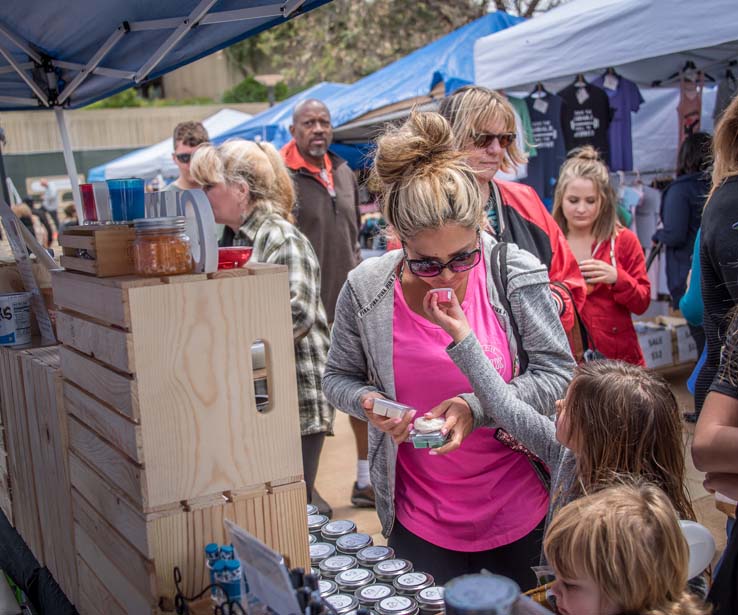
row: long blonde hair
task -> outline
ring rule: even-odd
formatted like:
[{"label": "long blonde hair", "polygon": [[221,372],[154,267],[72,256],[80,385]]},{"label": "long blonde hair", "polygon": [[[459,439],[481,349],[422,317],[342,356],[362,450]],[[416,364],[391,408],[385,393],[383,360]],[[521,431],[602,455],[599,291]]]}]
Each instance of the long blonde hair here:
[{"label": "long blonde hair", "polygon": [[555,191],[552,215],[564,234],[568,236],[568,224],[563,212],[563,206],[564,196],[569,185],[575,179],[586,179],[592,181],[600,200],[600,211],[593,225],[592,232],[597,241],[608,240],[616,235],[617,223],[617,197],[610,181],[608,168],[600,158],[596,150],[590,146],[585,146],[572,151],[567,159],[561,167]]},{"label": "long blonde hair", "polygon": [[241,139],[231,139],[218,146],[206,145],[199,146],[192,157],[190,172],[194,180],[203,187],[222,183],[229,184],[244,183],[248,185],[251,200],[255,207],[274,211],[290,222],[294,221],[292,213],[295,201],[295,192],[291,177],[277,150],[269,143],[258,143]]},{"label": "long blonde hair", "polygon": [[713,163],[711,196],[722,184],[727,178],[738,175],[738,97],[734,97],[723,113],[715,129],[712,145],[713,149]]},{"label": "long blonde hair", "polygon": [[707,615],[712,610],[687,590],[689,549],[679,524],[677,515],[667,496],[655,485],[624,484],[605,489],[595,494],[573,501],[558,512],[548,528],[544,541],[544,552],[548,561],[563,579],[590,579],[604,596],[623,612],[645,615]]},{"label": "long blonde hair", "polygon": [[[498,121],[502,123],[506,132],[516,132],[516,124],[514,110],[506,98],[497,92],[481,86],[471,85],[462,87],[442,100],[439,107],[439,112],[450,122],[454,135],[454,141],[457,148],[463,151],[469,149],[473,136],[479,133],[485,132],[488,125]],[[506,150],[500,167],[503,172],[511,172],[515,166],[525,163],[527,159],[527,155],[519,150],[516,139]]]},{"label": "long blonde hair", "polygon": [[381,192],[385,219],[401,240],[412,237],[424,230],[438,228],[448,223],[455,223],[467,228],[479,228],[485,219],[484,206],[478,184],[472,171],[463,161],[462,156],[455,148],[449,123],[436,112],[413,112],[408,120],[399,128],[391,128],[378,139],[372,174],[373,183]]}]

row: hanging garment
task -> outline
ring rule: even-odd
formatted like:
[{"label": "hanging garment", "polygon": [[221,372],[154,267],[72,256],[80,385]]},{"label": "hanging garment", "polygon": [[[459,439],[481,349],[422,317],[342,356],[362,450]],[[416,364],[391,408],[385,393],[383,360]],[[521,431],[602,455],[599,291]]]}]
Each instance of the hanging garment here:
[{"label": "hanging garment", "polygon": [[681,74],[680,81],[680,99],[677,110],[679,121],[679,147],[686,137],[700,131],[700,125],[702,106],[702,93],[704,86],[704,74],[700,71],[696,73],[696,79],[692,80],[687,78],[689,71],[685,71]]},{"label": "hanging garment", "polygon": [[531,158],[537,156],[537,151],[534,138],[529,110],[527,105],[524,99],[511,96],[508,96],[507,98],[512,107],[518,114],[521,120],[521,124],[523,129],[524,147],[523,151]]},{"label": "hanging garment", "polygon": [[543,97],[536,98],[529,95],[525,100],[530,116],[534,142],[537,150],[537,155],[529,160],[528,167],[528,176],[523,182],[533,188],[542,200],[553,199],[555,187],[560,168],[566,156],[566,151],[561,123],[563,100],[557,95],[546,93]]},{"label": "hanging garment", "polygon": [[[500,179],[507,181],[518,181],[526,177],[528,173],[528,163],[523,163],[511,168],[508,172],[499,169],[495,176]],[[521,117],[513,106],[513,111],[515,118],[515,122],[516,144],[519,151],[525,152],[525,129]]]},{"label": "hanging garment", "polygon": [[593,85],[601,87],[608,96],[610,106],[613,112],[608,132],[610,159],[610,169],[614,171],[629,171],[633,169],[633,159],[631,114],[637,112],[644,101],[640,91],[635,83],[613,73],[604,75],[593,81]]},{"label": "hanging garment", "polygon": [[738,91],[738,82],[730,69],[726,71],[725,77],[718,83],[715,106],[713,116],[714,120],[717,121],[735,96]]},{"label": "hanging garment", "polygon": [[589,145],[593,146],[608,165],[610,158],[608,135],[611,118],[611,111],[608,96],[601,88],[591,84],[580,84],[575,82],[558,93],[565,103],[562,112],[561,120],[566,150],[569,151],[574,148]]}]

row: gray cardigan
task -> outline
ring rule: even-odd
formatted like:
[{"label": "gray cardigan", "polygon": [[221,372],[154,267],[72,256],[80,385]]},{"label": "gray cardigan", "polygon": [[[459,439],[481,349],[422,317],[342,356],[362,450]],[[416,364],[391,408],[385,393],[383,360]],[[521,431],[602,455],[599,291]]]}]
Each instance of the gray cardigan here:
[{"label": "gray cardigan", "polygon": [[[360,401],[362,394],[376,390],[391,399],[395,399],[393,356],[393,334],[394,284],[403,253],[397,249],[378,258],[367,259],[351,272],[339,295],[327,364],[323,378],[323,391],[331,404],[352,416],[367,420]],[[533,256],[511,244],[507,257],[508,279],[507,295],[528,357],[528,367],[525,373],[516,377],[507,385],[512,395],[542,413],[550,413],[571,379],[574,362],[549,289],[547,269]],[[394,522],[394,499],[397,446],[391,437],[369,425],[369,459],[371,478],[376,497],[376,507],[385,537],[390,535]],[[517,350],[508,315],[501,307],[488,264],[487,271],[487,287],[490,301],[507,336],[514,365],[518,365]],[[463,394],[473,414],[475,428],[481,428],[491,423],[478,398],[471,394]],[[484,259],[489,264],[491,249],[496,240],[483,233]]]}]

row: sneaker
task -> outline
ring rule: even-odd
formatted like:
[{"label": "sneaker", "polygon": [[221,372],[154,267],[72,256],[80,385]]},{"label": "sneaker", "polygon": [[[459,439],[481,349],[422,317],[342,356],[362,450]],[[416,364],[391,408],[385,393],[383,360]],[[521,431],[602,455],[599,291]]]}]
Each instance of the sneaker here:
[{"label": "sneaker", "polygon": [[370,484],[361,489],[358,488],[358,484],[354,481],[351,497],[351,504],[356,507],[365,508],[375,508],[375,494],[372,485]]},{"label": "sneaker", "polygon": [[320,495],[315,487],[313,488],[311,503],[318,508],[319,514],[325,515],[330,519],[332,518],[333,512],[331,507]]}]

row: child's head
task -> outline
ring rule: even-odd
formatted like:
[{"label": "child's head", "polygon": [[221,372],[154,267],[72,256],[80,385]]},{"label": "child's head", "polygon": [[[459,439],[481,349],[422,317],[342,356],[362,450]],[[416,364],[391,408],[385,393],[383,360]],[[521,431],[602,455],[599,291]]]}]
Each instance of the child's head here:
[{"label": "child's head", "polygon": [[610,181],[608,167],[600,159],[595,149],[589,145],[572,151],[561,168],[555,191],[553,211],[552,215],[564,233],[568,235],[570,230],[578,230],[592,233],[597,240],[604,240],[614,236],[617,222],[616,197]]},{"label": "child's head", "polygon": [[618,361],[596,361],[578,366],[565,399],[558,404],[557,439],[575,453],[579,485],[574,488],[586,493],[600,486],[609,484],[620,475],[631,475],[653,482],[665,491],[683,519],[694,519],[694,514],[683,484],[685,473],[684,447],[678,404],[667,383],[661,378],[639,367]]},{"label": "child's head", "polygon": [[710,611],[686,590],[689,550],[679,524],[677,515],[667,496],[655,485],[622,485],[610,488],[572,502],[560,510],[549,526],[544,542],[544,552],[557,577],[552,588],[559,612],[566,615],[613,615],[633,613],[655,615],[703,615]]}]

